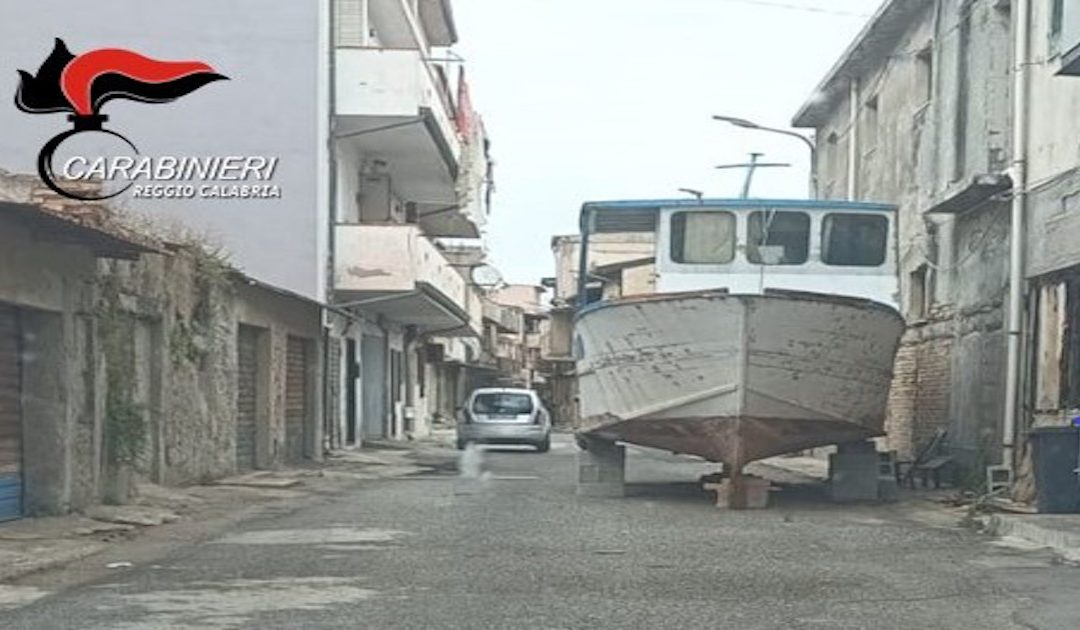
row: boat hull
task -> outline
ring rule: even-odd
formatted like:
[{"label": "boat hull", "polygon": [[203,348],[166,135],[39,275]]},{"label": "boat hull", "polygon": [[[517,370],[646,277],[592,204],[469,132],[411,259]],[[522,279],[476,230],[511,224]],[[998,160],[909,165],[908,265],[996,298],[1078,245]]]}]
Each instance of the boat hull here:
[{"label": "boat hull", "polygon": [[594,305],[582,311],[574,324],[582,431],[601,437],[699,456],[739,468],[747,462],[785,452],[881,436],[894,357],[904,326],[900,315],[890,307],[870,301],[828,295],[780,291],[739,295],[718,291],[632,297]]}]

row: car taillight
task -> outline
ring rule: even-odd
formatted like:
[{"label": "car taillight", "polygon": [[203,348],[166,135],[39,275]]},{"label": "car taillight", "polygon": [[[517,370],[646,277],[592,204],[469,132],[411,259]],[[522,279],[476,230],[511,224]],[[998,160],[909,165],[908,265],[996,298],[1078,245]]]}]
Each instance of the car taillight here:
[{"label": "car taillight", "polygon": [[535,424],[540,424],[541,422],[541,418],[539,410],[534,410],[532,419],[532,423]]}]

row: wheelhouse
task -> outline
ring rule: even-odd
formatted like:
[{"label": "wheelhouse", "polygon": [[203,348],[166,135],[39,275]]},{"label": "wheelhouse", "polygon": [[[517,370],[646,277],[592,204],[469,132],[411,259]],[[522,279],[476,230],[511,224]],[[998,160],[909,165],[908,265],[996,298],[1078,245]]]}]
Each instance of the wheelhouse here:
[{"label": "wheelhouse", "polygon": [[652,263],[657,293],[725,289],[733,293],[761,293],[768,289],[805,291],[869,299],[896,307],[897,299],[895,206],[860,202],[803,200],[705,199],[699,200],[597,202],[584,204],[581,216],[582,233],[578,280],[578,299],[581,306],[597,298],[596,291],[590,291],[597,267],[590,259],[590,237],[597,234],[653,232],[655,241],[655,254]]}]

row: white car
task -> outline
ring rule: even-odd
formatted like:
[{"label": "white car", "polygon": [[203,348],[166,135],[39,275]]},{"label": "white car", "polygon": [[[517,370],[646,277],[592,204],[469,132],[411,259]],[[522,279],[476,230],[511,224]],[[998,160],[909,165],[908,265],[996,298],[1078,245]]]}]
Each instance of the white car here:
[{"label": "white car", "polygon": [[473,391],[467,399],[465,405],[458,410],[457,427],[457,448],[463,450],[468,443],[499,444],[521,444],[534,446],[541,453],[549,451],[551,440],[551,416],[534,390],[519,388],[482,388]]}]

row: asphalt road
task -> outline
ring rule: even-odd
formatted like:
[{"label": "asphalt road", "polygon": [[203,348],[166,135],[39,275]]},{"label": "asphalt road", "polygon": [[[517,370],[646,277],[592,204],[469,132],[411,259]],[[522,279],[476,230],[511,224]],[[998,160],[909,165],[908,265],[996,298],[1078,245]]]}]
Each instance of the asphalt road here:
[{"label": "asphalt road", "polygon": [[934,524],[905,506],[832,507],[804,488],[779,493],[768,511],[718,511],[692,482],[704,469],[701,465],[653,453],[630,454],[631,496],[621,499],[578,499],[574,494],[574,447],[563,437],[548,455],[502,451],[485,453],[486,479],[461,479],[447,472],[403,479],[357,482],[342,492],[306,497],[197,544],[180,544],[161,559],[110,572],[90,582],[52,591],[45,575],[14,588],[39,589],[24,605],[0,612],[0,627],[7,629],[250,628],[528,628],[532,629],[605,628],[898,628],[1077,628],[1080,617],[1080,569],[1054,562],[1046,553],[1000,546],[965,529]]}]

